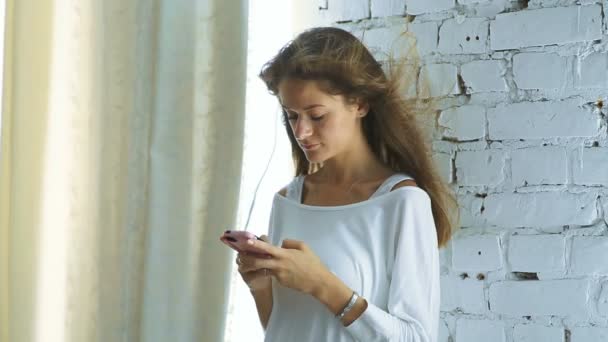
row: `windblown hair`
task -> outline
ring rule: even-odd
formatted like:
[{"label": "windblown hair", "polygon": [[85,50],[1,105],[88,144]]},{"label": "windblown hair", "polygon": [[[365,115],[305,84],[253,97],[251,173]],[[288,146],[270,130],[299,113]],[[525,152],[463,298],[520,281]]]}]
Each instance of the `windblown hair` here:
[{"label": "windblown hair", "polygon": [[[347,31],[332,27],[320,27],[304,31],[282,48],[276,56],[264,65],[259,75],[271,93],[277,96],[279,83],[284,79],[316,80],[326,93],[335,95],[340,94],[349,102],[359,100],[370,105],[369,113],[362,120],[363,133],[373,152],[382,161],[396,172],[403,172],[413,177],[420,188],[428,194],[431,200],[432,211],[437,231],[439,247],[443,247],[449,240],[458,221],[458,204],[449,187],[442,181],[434,164],[430,148],[423,129],[416,121],[416,109],[402,95],[403,68],[397,68],[396,72],[385,73],[382,63],[378,62],[359,39]],[[310,163],[296,141],[287,119],[287,113],[283,109],[283,121],[291,144],[296,176],[315,173],[322,165]]]}]

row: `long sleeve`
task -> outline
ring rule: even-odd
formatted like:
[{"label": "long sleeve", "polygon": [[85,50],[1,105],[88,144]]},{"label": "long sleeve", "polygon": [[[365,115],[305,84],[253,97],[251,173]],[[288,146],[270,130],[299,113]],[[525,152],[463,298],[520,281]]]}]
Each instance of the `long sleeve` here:
[{"label": "long sleeve", "polygon": [[420,189],[408,189],[402,205],[403,212],[398,216],[397,222],[400,226],[397,239],[388,297],[388,312],[369,302],[365,312],[345,329],[358,341],[431,342],[437,342],[439,311],[439,260],[436,229],[431,209],[431,203],[427,193]]}]

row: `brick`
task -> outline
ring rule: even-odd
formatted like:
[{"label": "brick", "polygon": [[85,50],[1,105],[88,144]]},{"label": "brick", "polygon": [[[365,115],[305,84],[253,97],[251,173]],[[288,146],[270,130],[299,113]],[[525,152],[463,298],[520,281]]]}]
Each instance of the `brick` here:
[{"label": "brick", "polygon": [[608,186],[608,148],[584,148],[580,165],[574,168],[574,180],[576,184],[593,185],[601,185]]},{"label": "brick", "polygon": [[448,64],[430,64],[422,67],[421,70],[418,85],[418,94],[423,98],[444,96],[459,93],[457,82],[457,69],[454,65]]},{"label": "brick", "polygon": [[513,342],[565,342],[565,335],[563,327],[549,327],[533,324],[519,324],[514,327],[513,336]]},{"label": "brick", "polygon": [[588,317],[588,300],[590,287],[589,280],[548,280],[546,281],[503,281],[492,283],[489,288],[490,311],[495,313],[513,316],[547,316],[552,315],[564,317],[568,316],[582,318]]},{"label": "brick", "polygon": [[450,342],[450,333],[447,325],[445,321],[440,319],[439,323],[438,340],[440,342]]},{"label": "brick", "polygon": [[452,178],[452,160],[450,155],[445,153],[433,153],[433,159],[438,169],[440,176],[445,183],[452,183],[453,179]]},{"label": "brick", "polygon": [[518,186],[526,184],[530,185],[553,184],[566,184],[567,180],[567,157],[565,149],[561,147],[538,147],[534,148],[527,148],[514,150],[511,154],[512,164],[512,177],[513,185]]},{"label": "brick", "polygon": [[496,342],[506,342],[506,337],[504,323],[498,321],[482,320],[466,319],[462,318],[457,320],[456,325],[456,342],[485,342],[489,341]]},{"label": "brick", "polygon": [[350,21],[368,18],[370,17],[369,4],[368,0],[328,0],[328,5],[327,9],[319,10],[319,16],[326,21],[331,23],[338,22]]},{"label": "brick", "polygon": [[598,327],[575,327],[571,329],[571,337],[570,342],[593,342],[608,341],[608,328]]},{"label": "brick", "polygon": [[397,59],[406,58],[411,58],[416,59],[420,55],[427,54],[436,49],[437,34],[438,28],[436,22],[426,22],[424,23],[411,23],[407,25],[395,25],[387,27],[372,28],[364,31],[360,31],[356,35],[361,38],[363,42],[377,59],[382,61],[387,59],[390,54]]},{"label": "brick", "polygon": [[461,227],[469,227],[485,223],[480,215],[480,210],[483,204],[483,200],[481,198],[473,196],[459,196],[458,199],[460,219],[460,223]]},{"label": "brick", "polygon": [[583,88],[608,88],[608,55],[607,51],[602,53],[595,53],[585,56],[580,56],[578,61],[579,65],[577,69],[577,86]]},{"label": "brick", "polygon": [[551,53],[519,53],[513,57],[513,73],[516,85],[520,89],[559,89],[566,86],[568,75],[571,71],[567,58]]},{"label": "brick", "polygon": [[508,89],[503,77],[506,67],[504,61],[492,60],[478,60],[466,64],[461,67],[461,75],[466,87],[468,93],[473,93],[499,91],[507,91]]},{"label": "brick", "polygon": [[490,271],[499,269],[503,266],[502,259],[502,255],[499,236],[490,235],[477,235],[466,237],[456,238],[452,240],[452,265],[454,270],[473,271]]},{"label": "brick", "polygon": [[388,16],[403,15],[405,12],[406,0],[371,0],[371,17],[384,17]]},{"label": "brick", "polygon": [[501,14],[497,15],[495,20],[490,24],[491,50],[497,50],[517,49],[524,47],[571,43],[601,39],[602,35],[602,7],[598,4],[588,6],[580,6],[549,8],[533,10],[526,10]]},{"label": "brick", "polygon": [[406,10],[407,14],[416,15],[420,14],[429,13],[439,12],[453,8],[455,5],[455,0],[407,0],[406,4],[407,4]]},{"label": "brick", "polygon": [[484,297],[484,283],[474,278],[469,278],[463,279],[459,276],[450,275],[441,277],[441,311],[450,311],[458,309],[466,313],[473,313],[482,314],[487,311],[487,303]]},{"label": "brick", "polygon": [[506,153],[500,150],[482,150],[478,151],[461,151],[456,153],[456,166],[457,180],[460,185],[469,186],[484,185],[495,186],[503,182],[505,177],[504,173]]},{"label": "brick", "polygon": [[548,272],[561,271],[565,269],[565,238],[561,235],[549,234],[551,235],[515,235],[511,236],[508,249],[508,258],[511,270],[518,272]]},{"label": "brick", "polygon": [[570,264],[571,263],[570,271],[574,275],[589,275],[593,274],[608,275],[608,237],[604,236],[575,236],[572,241],[571,256]]},{"label": "brick", "polygon": [[604,282],[598,299],[598,313],[602,316],[608,318],[608,282]]},{"label": "brick", "polygon": [[484,211],[482,215],[487,224],[504,227],[553,227],[565,225],[590,225],[597,219],[596,198],[595,194],[575,194],[560,192],[540,192],[536,193],[509,193],[489,194],[484,201]]},{"label": "brick", "polygon": [[443,134],[444,137],[453,138],[459,141],[479,140],[485,137],[485,129],[486,125],[485,108],[481,106],[473,105],[469,105],[453,108],[442,111],[438,120],[440,126],[442,126],[446,128]]},{"label": "brick", "polygon": [[402,58],[407,56],[408,51],[412,51],[412,46],[405,36],[402,36],[406,28],[402,25],[398,25],[394,26],[369,29],[364,32],[362,41],[368,48],[374,57],[379,60],[387,60],[387,57],[391,55],[396,58]]},{"label": "brick", "polygon": [[447,19],[441,26],[439,32],[439,49],[442,53],[453,54],[462,54],[483,53],[488,50],[487,43],[489,20],[483,18],[468,18],[461,21],[454,19]]},{"label": "brick", "polygon": [[600,205],[603,211],[603,218],[605,223],[608,224],[608,195],[604,195],[604,196],[600,198]]},{"label": "brick", "polygon": [[595,114],[582,108],[577,100],[566,100],[551,102],[525,102],[509,104],[501,104],[494,108],[488,108],[487,113],[489,136],[492,140],[513,139],[564,137],[593,137],[598,135],[600,127],[600,120]]},{"label": "brick", "polygon": [[433,52],[437,51],[438,23],[436,22],[425,22],[419,23],[415,21],[415,22],[409,24],[408,30],[413,36],[416,40],[416,44],[417,50],[419,55],[427,55]]}]

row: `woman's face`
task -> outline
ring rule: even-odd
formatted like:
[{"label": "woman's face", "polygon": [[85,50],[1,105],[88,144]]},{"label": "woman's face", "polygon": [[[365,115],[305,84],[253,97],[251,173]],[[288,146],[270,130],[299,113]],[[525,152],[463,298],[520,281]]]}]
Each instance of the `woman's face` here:
[{"label": "woman's face", "polygon": [[319,87],[319,81],[292,79],[283,79],[278,86],[278,97],[287,115],[291,129],[300,147],[304,152],[309,162],[320,163],[348,150],[354,140],[362,137],[359,114],[366,114],[365,110],[355,103],[346,103],[344,96],[340,95],[332,95],[325,92]]}]

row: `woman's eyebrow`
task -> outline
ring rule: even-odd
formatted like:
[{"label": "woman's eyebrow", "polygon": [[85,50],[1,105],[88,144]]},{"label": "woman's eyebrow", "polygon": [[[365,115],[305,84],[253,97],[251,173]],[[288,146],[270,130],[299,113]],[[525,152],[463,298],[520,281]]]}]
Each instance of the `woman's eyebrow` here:
[{"label": "woman's eyebrow", "polygon": [[[314,105],[310,105],[302,109],[306,111],[307,110],[318,107],[325,107],[321,104],[312,104]],[[293,110],[290,108],[285,106],[281,106],[285,109],[288,110]]]}]

